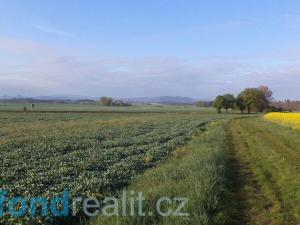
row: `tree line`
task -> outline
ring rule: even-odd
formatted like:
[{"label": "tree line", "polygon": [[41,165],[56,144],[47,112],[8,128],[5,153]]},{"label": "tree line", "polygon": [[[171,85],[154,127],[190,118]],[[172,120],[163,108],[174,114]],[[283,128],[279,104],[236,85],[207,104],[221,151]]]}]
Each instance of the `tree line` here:
[{"label": "tree line", "polygon": [[273,101],[271,104],[271,106],[281,109],[283,111],[293,112],[294,111],[300,111],[300,102],[299,100],[295,100],[285,99],[286,100],[278,101]]},{"label": "tree line", "polygon": [[266,86],[261,86],[257,88],[247,88],[240,92],[236,97],[232,94],[227,93],[227,94],[217,96],[214,101],[214,106],[219,114],[220,113],[221,113],[223,108],[228,113],[228,109],[232,109],[237,108],[243,113],[247,110],[247,113],[256,112],[262,112],[266,110],[273,110],[275,111],[277,109],[271,107],[270,104],[272,100],[272,91]]},{"label": "tree line", "polygon": [[114,99],[110,97],[103,96],[98,100],[100,101],[98,101],[100,105],[105,106],[131,106],[131,104],[123,102],[124,101],[118,100],[114,100]]}]

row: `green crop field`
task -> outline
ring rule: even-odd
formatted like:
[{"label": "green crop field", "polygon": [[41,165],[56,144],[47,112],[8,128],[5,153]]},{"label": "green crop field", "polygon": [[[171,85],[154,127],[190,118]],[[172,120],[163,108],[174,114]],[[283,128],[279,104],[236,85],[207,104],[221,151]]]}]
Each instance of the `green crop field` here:
[{"label": "green crop field", "polygon": [[[180,217],[163,217],[155,213],[148,216],[131,216],[127,217],[117,216],[105,217],[101,215],[88,219],[79,208],[76,217],[59,217],[43,216],[39,210],[39,215],[32,218],[28,215],[13,219],[7,212],[0,219],[1,224],[80,224],[88,225],[115,224],[149,224],[235,225],[246,224],[295,225],[300,222],[299,167],[300,148],[299,141],[300,133],[290,128],[264,121],[259,114],[249,115],[227,113],[219,114],[200,109],[170,106],[163,106],[159,111],[153,106],[135,106],[131,109],[101,112],[62,108],[48,105],[43,112],[0,111],[0,189],[8,191],[6,198],[21,196],[27,199],[38,196],[44,197],[49,200],[53,196],[59,196],[67,189],[71,196],[95,197],[102,201],[105,196],[114,196],[120,200],[123,190],[142,192],[146,198],[144,209],[149,211],[153,210],[158,199],[163,196],[177,197],[185,197],[189,199],[188,204],[182,208],[189,215]],[[3,202],[0,212],[9,209],[8,203]],[[177,205],[171,204],[170,208],[175,209]],[[16,210],[22,206],[16,204]],[[145,107],[152,109],[147,112]]]},{"label": "green crop field", "polygon": [[[91,193],[102,195],[112,193],[127,185],[130,180],[148,168],[152,167],[166,158],[178,146],[184,145],[194,132],[201,131],[208,122],[222,116],[215,114],[183,113],[115,113],[17,113],[1,112],[0,121],[0,157],[1,188],[10,190],[10,196],[26,194],[26,197],[35,196],[45,196],[59,194],[67,188],[72,195],[87,195]],[[5,216],[2,221],[6,220]]]},{"label": "green crop field", "polygon": [[105,112],[178,112],[182,111],[185,112],[189,111],[194,112],[201,112],[203,111],[208,112],[212,112],[216,111],[213,108],[203,107],[188,106],[166,105],[145,105],[121,106],[102,106],[98,104],[91,104],[93,103],[86,104],[76,104],[58,103],[54,104],[50,103],[35,103],[34,110],[31,103],[0,103],[0,111],[23,111],[25,106],[28,111],[69,111],[100,112],[98,111]]}]

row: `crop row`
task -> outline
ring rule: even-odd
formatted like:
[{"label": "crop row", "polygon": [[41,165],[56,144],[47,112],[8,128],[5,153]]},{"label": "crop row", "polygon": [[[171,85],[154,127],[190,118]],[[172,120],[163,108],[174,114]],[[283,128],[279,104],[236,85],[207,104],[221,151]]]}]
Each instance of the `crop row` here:
[{"label": "crop row", "polygon": [[1,189],[9,190],[10,196],[41,196],[49,198],[56,195],[60,195],[64,190],[70,191],[71,195],[103,195],[114,192],[127,185],[129,181],[147,168],[155,166],[160,161],[166,158],[176,147],[185,143],[195,131],[200,129],[208,119],[180,117],[176,118],[157,120],[148,120],[137,123],[127,123],[120,125],[106,125],[101,126],[88,124],[89,128],[84,126],[69,131],[65,133],[60,132],[33,134],[27,133],[7,140],[0,147],[0,167]]}]

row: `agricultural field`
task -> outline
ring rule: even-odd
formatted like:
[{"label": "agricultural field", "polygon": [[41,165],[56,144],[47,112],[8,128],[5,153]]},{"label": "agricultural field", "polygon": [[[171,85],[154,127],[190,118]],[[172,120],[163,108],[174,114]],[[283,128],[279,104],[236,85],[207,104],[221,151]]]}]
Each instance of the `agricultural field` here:
[{"label": "agricultural field", "polygon": [[14,196],[26,193],[26,197],[35,196],[42,196],[47,197],[62,193],[67,188],[71,195],[95,195],[99,196],[114,193],[121,188],[127,185],[129,181],[148,168],[153,167],[159,162],[167,158],[174,149],[178,146],[184,145],[194,132],[201,131],[208,122],[221,117],[221,115],[213,114],[185,113],[115,113],[98,113],[12,113],[2,112],[0,119],[0,156],[1,189],[10,190],[10,195]]},{"label": "agricultural field", "polygon": [[[145,212],[152,212],[155,207],[155,203],[160,196],[186,196],[190,200],[189,204],[184,207],[184,212],[189,212],[189,217],[162,217],[158,215],[139,217],[141,216],[123,217],[108,217],[100,216],[88,224],[93,225],[98,225],[102,224],[113,225],[118,225],[129,224],[133,225],[146,224],[166,224],[170,225],[185,224],[224,224],[230,220],[230,213],[226,207],[227,206],[226,199],[221,197],[228,193],[226,177],[226,168],[228,151],[227,140],[227,135],[225,129],[226,121],[222,121],[214,122],[207,126],[205,131],[198,133],[186,146],[176,149],[168,160],[162,163],[154,169],[148,170],[140,177],[131,183],[128,189],[142,191],[146,200],[144,206]],[[178,207],[174,202],[170,207],[173,211]]]},{"label": "agricultural field", "polygon": [[101,216],[89,223],[90,225],[111,224],[123,225],[128,224],[168,224],[201,224],[205,225],[216,224],[229,224],[234,225],[247,224],[260,225],[264,224],[277,225],[294,225],[299,223],[300,217],[299,180],[300,134],[291,129],[267,122],[260,118],[239,118],[220,120],[209,124],[206,131],[196,136],[184,147],[177,150],[167,161],[148,171],[131,184],[127,189],[134,190],[143,190],[147,197],[145,208],[149,210],[154,208],[158,196],[179,195],[185,194],[192,200],[185,210],[191,213],[188,218],[161,217],[157,216],[151,217],[141,217],[137,216],[124,218],[114,217],[108,218]]},{"label": "agricultural field", "polygon": [[[300,158],[300,131],[267,120],[260,114],[251,115],[226,113],[220,114],[202,111],[197,112],[180,110],[176,111],[174,106],[172,111],[156,112],[79,112],[0,112],[0,189],[9,190],[8,196],[24,196],[28,198],[35,196],[49,197],[59,195],[67,189],[71,196],[91,196],[101,199],[105,196],[115,196],[120,199],[123,190],[142,192],[146,199],[144,207],[146,211],[153,210],[158,199],[162,196],[176,196],[189,198],[189,203],[183,209],[189,215],[180,217],[162,217],[158,215],[121,217],[117,216],[105,217],[101,215],[89,219],[80,212],[78,216],[65,218],[39,217],[31,218],[27,216],[15,219],[5,215],[1,218],[1,224],[69,224],[88,225],[115,224],[119,225],[160,224],[238,225],[242,224],[295,225],[300,222],[299,162]],[[174,211],[177,205],[170,205]]]},{"label": "agricultural field", "polygon": [[279,123],[279,124],[291,127],[294,129],[300,130],[300,113],[278,113],[272,112],[274,113],[269,113],[264,116],[265,119],[274,122]]},{"label": "agricultural field", "polygon": [[229,144],[231,146],[232,166],[234,172],[235,170],[233,181],[234,192],[232,197],[235,201],[238,208],[241,209],[237,215],[237,219],[244,218],[243,224],[275,224],[280,225],[284,224],[288,225],[299,224],[300,218],[300,191],[299,187],[300,179],[299,171],[300,149],[300,133],[290,128],[271,123],[260,118],[253,118],[249,119],[243,119],[233,120],[228,124]]},{"label": "agricultural field", "polygon": [[169,1],[164,0],[74,1],[20,1],[1,1],[0,14],[0,225],[300,225],[300,88],[299,64],[300,32],[297,25],[300,18],[300,1],[234,1]]},{"label": "agricultural field", "polygon": [[185,106],[159,105],[161,104],[153,105],[143,105],[121,106],[102,106],[98,104],[94,103],[81,104],[63,103],[36,103],[33,110],[32,108],[32,104],[28,103],[0,103],[0,111],[23,111],[25,106],[28,111],[32,111],[39,112],[39,111],[46,112],[48,111],[53,112],[69,111],[74,112],[130,112],[147,112],[145,113],[154,112],[185,112],[189,111],[194,112],[215,112],[214,108],[202,107],[189,106]]}]

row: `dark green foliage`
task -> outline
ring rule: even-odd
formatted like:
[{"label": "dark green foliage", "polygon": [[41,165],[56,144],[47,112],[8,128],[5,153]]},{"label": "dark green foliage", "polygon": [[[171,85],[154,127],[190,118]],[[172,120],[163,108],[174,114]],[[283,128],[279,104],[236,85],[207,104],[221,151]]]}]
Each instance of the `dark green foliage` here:
[{"label": "dark green foliage", "polygon": [[241,95],[238,95],[237,99],[236,100],[236,105],[239,109],[241,112],[242,114],[246,108],[245,102],[244,101]]},{"label": "dark green foliage", "polygon": [[229,108],[234,108],[235,102],[236,101],[234,95],[230,94],[226,94],[221,96],[217,96],[214,102],[214,106],[219,114],[220,113],[223,107],[226,111],[227,114]]},{"label": "dark green foliage", "polygon": [[236,99],[235,99],[234,95],[230,94],[226,94],[224,95],[223,96],[223,103],[222,101],[223,105],[222,103],[223,108],[227,111],[225,112],[228,112],[228,109],[231,108],[231,109],[234,108],[235,103]]},{"label": "dark green foliage", "polygon": [[217,110],[218,113],[220,113],[222,108],[224,108],[227,112],[229,108],[233,108],[236,106],[243,114],[243,112],[246,108],[249,114],[251,111],[262,112],[269,107],[270,102],[272,99],[272,92],[268,87],[264,86],[261,86],[257,88],[248,88],[244,89],[235,99],[234,95],[230,94],[221,95],[217,96],[214,102],[214,106]]},{"label": "dark green foliage", "polygon": [[220,96],[222,95],[216,97],[214,102],[214,106],[219,114],[220,113],[221,113],[222,108],[224,104],[224,96]]}]

